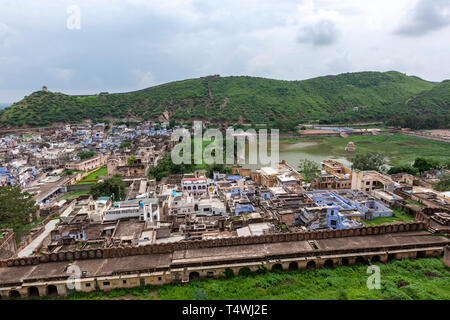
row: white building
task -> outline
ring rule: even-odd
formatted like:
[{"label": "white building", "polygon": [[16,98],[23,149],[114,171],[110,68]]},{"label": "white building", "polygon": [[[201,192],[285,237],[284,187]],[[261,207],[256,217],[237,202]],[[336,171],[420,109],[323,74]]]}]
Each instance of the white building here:
[{"label": "white building", "polygon": [[141,221],[145,221],[156,222],[160,220],[160,210],[157,198],[150,198],[146,199],[137,199],[124,201],[115,203],[105,212],[103,217],[103,221],[112,221],[122,219],[137,218]]},{"label": "white building", "polygon": [[169,209],[172,215],[173,214],[191,214],[195,212],[195,204],[193,196],[188,195],[184,195],[180,193],[175,192],[169,197],[168,202]]},{"label": "white building", "polygon": [[198,205],[198,210],[197,214],[200,215],[225,215],[226,213],[226,208],[224,203],[218,198],[203,198],[199,200]]},{"label": "white building", "polygon": [[236,230],[238,237],[253,236],[259,236],[263,235],[268,234],[274,229],[273,225],[269,223],[253,223],[241,228],[236,229]]},{"label": "white building", "polygon": [[208,192],[207,190],[208,182],[206,177],[200,177],[198,178],[183,178],[181,182],[183,191],[185,191],[194,196],[206,194]]}]

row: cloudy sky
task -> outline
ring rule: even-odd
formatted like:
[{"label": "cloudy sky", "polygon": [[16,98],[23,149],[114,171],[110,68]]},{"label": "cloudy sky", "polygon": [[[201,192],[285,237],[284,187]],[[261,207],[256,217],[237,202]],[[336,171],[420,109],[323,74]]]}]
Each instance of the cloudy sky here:
[{"label": "cloudy sky", "polygon": [[315,0],[95,0],[0,0],[0,102],[14,102],[46,85],[52,90],[73,94],[81,93],[120,92],[140,89],[162,83],[213,74],[230,75],[247,75],[289,80],[299,80],[324,75],[367,70],[380,71],[396,70],[411,75],[417,75],[427,80],[438,81],[450,78],[450,0]]}]

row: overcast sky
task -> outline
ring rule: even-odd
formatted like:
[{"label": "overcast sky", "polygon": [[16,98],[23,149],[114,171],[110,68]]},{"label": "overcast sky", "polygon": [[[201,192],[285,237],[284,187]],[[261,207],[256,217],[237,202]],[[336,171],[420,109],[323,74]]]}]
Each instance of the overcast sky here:
[{"label": "overcast sky", "polygon": [[450,0],[316,0],[163,0],[0,0],[0,102],[15,102],[46,84],[50,90],[74,94],[78,93],[121,92],[140,89],[162,83],[213,74],[230,75],[247,75],[289,80],[300,80],[323,75],[360,71],[384,71],[395,70],[433,81],[440,81],[450,78]]}]

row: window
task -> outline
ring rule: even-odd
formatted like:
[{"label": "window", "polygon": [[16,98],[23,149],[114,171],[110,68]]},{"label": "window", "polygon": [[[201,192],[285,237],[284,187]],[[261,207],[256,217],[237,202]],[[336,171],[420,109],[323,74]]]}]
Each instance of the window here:
[{"label": "window", "polygon": [[162,281],[162,277],[158,277],[158,281]]},{"label": "window", "polygon": [[109,286],[110,284],[110,282],[108,281],[106,281],[104,282],[103,283],[104,286]]},{"label": "window", "polygon": [[87,287],[91,287],[91,284],[90,283],[86,283],[85,286]]},{"label": "window", "polygon": [[123,284],[126,284],[127,282],[127,280],[123,280]]}]

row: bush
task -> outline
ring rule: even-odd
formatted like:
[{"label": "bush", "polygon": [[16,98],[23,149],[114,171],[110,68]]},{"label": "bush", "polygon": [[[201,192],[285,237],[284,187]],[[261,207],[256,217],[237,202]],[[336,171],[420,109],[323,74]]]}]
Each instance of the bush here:
[{"label": "bush", "polygon": [[251,269],[248,267],[244,267],[239,270],[239,275],[244,277],[248,277],[248,276],[252,275]]},{"label": "bush", "polygon": [[254,273],[257,275],[262,275],[267,273],[268,272],[266,267],[261,265],[257,268],[259,269]]},{"label": "bush", "polygon": [[209,300],[209,298],[207,293],[204,288],[195,287],[193,291],[193,299],[196,300]]},{"label": "bush", "polygon": [[233,270],[229,268],[227,268],[224,273],[226,278],[233,278],[235,276]]}]

